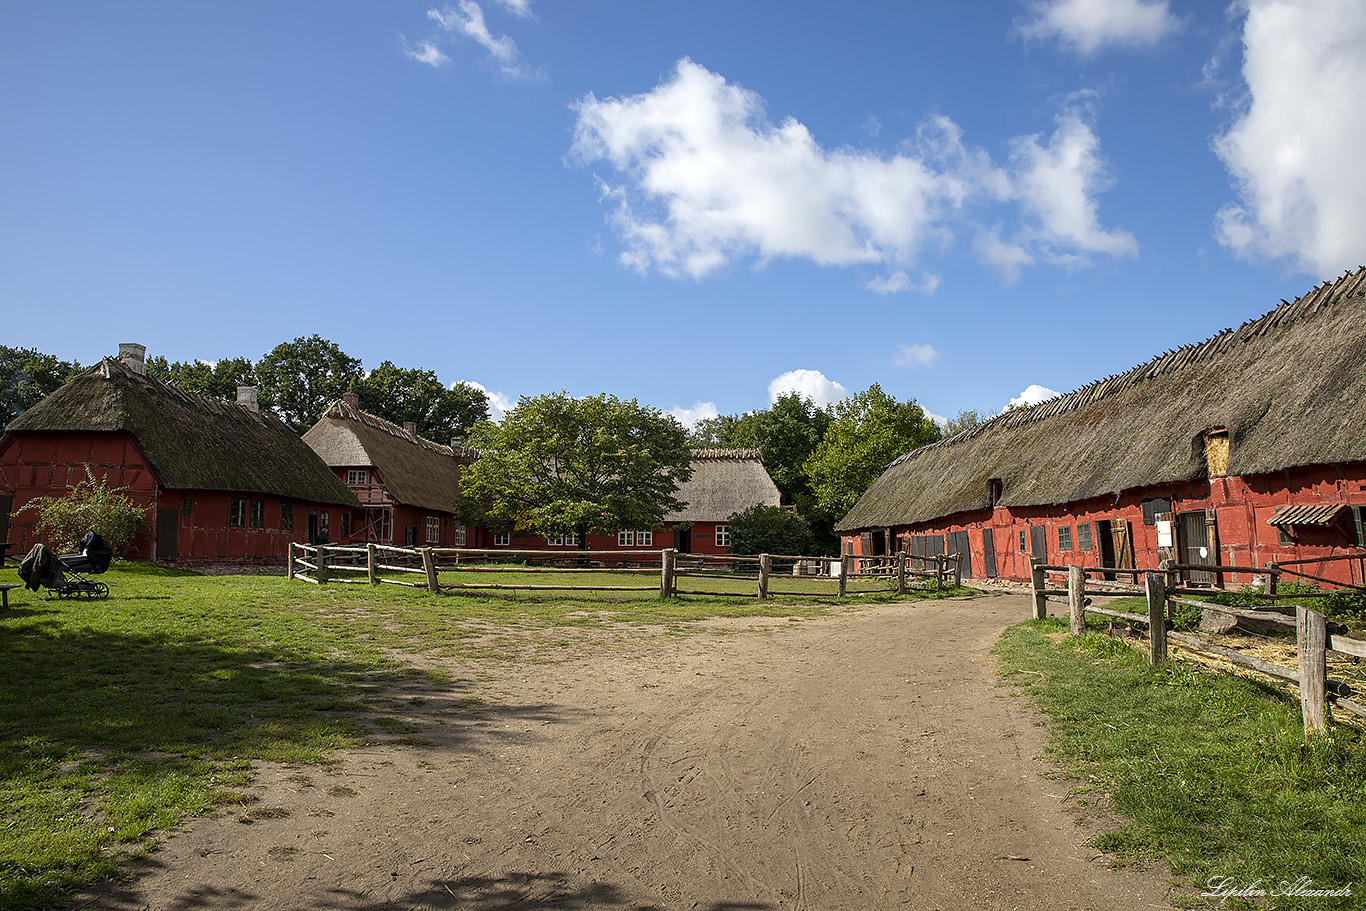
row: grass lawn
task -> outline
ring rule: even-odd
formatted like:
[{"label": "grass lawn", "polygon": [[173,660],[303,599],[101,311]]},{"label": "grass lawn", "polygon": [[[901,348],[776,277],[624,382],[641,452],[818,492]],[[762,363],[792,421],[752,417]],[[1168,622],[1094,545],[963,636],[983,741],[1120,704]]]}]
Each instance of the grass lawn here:
[{"label": "grass lawn", "polygon": [[[1366,904],[1366,749],[1360,728],[1334,725],[1329,736],[1306,740],[1299,705],[1279,687],[1174,661],[1154,670],[1143,655],[1123,641],[1096,634],[1070,638],[1065,620],[1033,620],[1009,629],[996,648],[1005,681],[1029,691],[1052,722],[1052,752],[1072,776],[1087,783],[1081,792],[1119,814],[1123,824],[1097,840],[1097,847],[1128,859],[1164,859],[1178,878],[1192,888],[1186,899],[1193,907],[1220,906],[1221,896],[1203,900],[1197,894],[1224,880],[1229,888],[1269,892],[1256,900],[1222,896],[1222,908],[1350,908]],[[1350,889],[1351,896],[1313,897],[1296,893],[1295,881],[1314,889]]]},{"label": "grass lawn", "polygon": [[[393,586],[336,585],[314,586],[277,577],[209,577],[124,562],[101,577],[112,589],[107,601],[59,600],[41,593],[11,592],[11,610],[0,617],[0,907],[12,911],[60,907],[80,886],[119,874],[118,863],[191,817],[242,801],[254,761],[323,762],[338,748],[374,740],[401,745],[385,712],[400,702],[404,684],[454,683],[439,672],[417,669],[402,658],[407,653],[463,659],[472,669],[498,660],[497,632],[556,626],[687,625],[690,621],[719,616],[787,616],[820,614],[837,599],[816,594],[770,600],[685,596],[665,601],[649,594],[536,592],[443,593]],[[786,579],[775,589],[831,592],[829,580],[804,590],[802,580]],[[645,576],[624,576],[602,584],[641,584]],[[863,599],[893,600],[888,593]]]}]

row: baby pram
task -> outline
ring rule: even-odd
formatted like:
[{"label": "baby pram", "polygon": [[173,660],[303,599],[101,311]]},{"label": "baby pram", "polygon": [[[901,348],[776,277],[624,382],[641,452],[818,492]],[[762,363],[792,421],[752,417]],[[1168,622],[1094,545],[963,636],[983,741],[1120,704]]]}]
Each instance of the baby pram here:
[{"label": "baby pram", "polygon": [[107,598],[110,590],[107,584],[89,579],[86,574],[97,575],[107,571],[112,558],[112,548],[98,533],[90,531],[80,540],[78,553],[58,556],[43,544],[36,544],[20,564],[19,574],[29,589],[37,591],[40,586],[49,588],[49,593],[64,598],[70,597]]}]

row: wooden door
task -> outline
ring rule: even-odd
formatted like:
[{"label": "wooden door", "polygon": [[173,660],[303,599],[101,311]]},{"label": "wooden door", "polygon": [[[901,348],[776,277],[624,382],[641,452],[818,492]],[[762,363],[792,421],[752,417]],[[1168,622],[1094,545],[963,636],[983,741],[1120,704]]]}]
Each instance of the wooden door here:
[{"label": "wooden door", "polygon": [[[1114,559],[1114,565],[1120,569],[1134,569],[1134,554],[1128,521],[1123,519],[1111,522],[1111,530]],[[1137,580],[1136,574],[1131,574],[1131,580]]]},{"label": "wooden door", "polygon": [[681,554],[691,554],[691,528],[674,529],[674,549]]},{"label": "wooden door", "polygon": [[960,556],[958,560],[962,577],[971,578],[971,556],[968,531],[964,530],[955,532],[949,534],[947,552],[951,554],[956,553]]},{"label": "wooden door", "polygon": [[1030,526],[1031,556],[1040,563],[1047,563],[1047,529],[1043,526]]},{"label": "wooden door", "polygon": [[8,543],[8,537],[10,518],[10,514],[12,506],[12,494],[0,494],[0,544]]},{"label": "wooden door", "polygon": [[997,573],[994,550],[994,540],[992,528],[988,527],[982,529],[983,551],[983,570],[986,578],[995,578]]},{"label": "wooden door", "polygon": [[[1213,524],[1205,509],[1179,513],[1179,551],[1182,561],[1187,564],[1212,566],[1217,565],[1211,534]],[[1216,573],[1206,570],[1194,569],[1186,571],[1187,581],[1192,584],[1213,586],[1216,582]]]},{"label": "wooden door", "polygon": [[157,509],[157,526],[156,559],[162,562],[173,562],[178,560],[178,528],[179,510],[173,509]]}]

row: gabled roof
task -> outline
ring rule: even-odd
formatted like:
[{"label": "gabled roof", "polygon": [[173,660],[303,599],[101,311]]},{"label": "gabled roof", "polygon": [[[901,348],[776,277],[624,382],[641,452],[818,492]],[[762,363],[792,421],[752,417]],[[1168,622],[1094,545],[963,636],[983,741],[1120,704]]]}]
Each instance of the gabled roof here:
[{"label": "gabled roof", "polygon": [[470,454],[426,439],[382,418],[369,414],[342,400],[330,405],[319,421],[303,435],[303,440],[330,466],[341,468],[376,468],[391,495],[398,503],[451,513],[460,488],[460,464]]},{"label": "gabled roof", "polygon": [[686,504],[683,510],[665,515],[666,522],[723,522],[732,515],[757,504],[776,506],[780,503],[779,491],[765,469],[758,449],[719,450],[721,449],[693,450],[691,464],[693,471],[691,478],[680,486],[674,496]]},{"label": "gabled roof", "polygon": [[1001,479],[1001,506],[1064,504],[1148,486],[1193,481],[1207,475],[1202,436],[1209,430],[1227,428],[1230,444],[1228,475],[1258,475],[1300,466],[1366,461],[1366,269],[1358,269],[1235,329],[1161,355],[1148,362],[1028,409],[1007,412],[951,437],[898,457],[836,527],[839,532],[917,523],[988,507],[987,481]]},{"label": "gabled roof", "polygon": [[9,422],[0,445],[13,434],[53,432],[126,432],[135,439],[163,488],[269,494],[312,502],[357,506],[357,499],[287,425],[274,416],[193,393],[159,380],[136,373],[110,357],[82,373]]}]

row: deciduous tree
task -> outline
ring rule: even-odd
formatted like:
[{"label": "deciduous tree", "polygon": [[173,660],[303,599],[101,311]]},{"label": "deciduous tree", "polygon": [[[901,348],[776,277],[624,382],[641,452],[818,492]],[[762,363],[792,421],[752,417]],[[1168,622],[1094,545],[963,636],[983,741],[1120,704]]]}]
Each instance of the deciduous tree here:
[{"label": "deciduous tree", "polygon": [[483,391],[467,383],[459,383],[449,388],[443,385],[432,370],[400,368],[386,360],[355,383],[354,388],[362,409],[397,424],[414,423],[419,434],[437,442],[446,443],[453,439],[463,439],[472,427],[488,418],[487,396]]},{"label": "deciduous tree", "polygon": [[[245,357],[224,358],[212,363],[199,360],[169,362],[163,355],[146,359],[146,374],[165,380],[183,389],[228,402],[236,401],[238,387],[245,386],[260,387],[254,364]],[[258,404],[267,407],[270,403],[266,396],[258,394]]]},{"label": "deciduous tree", "polygon": [[79,363],[63,361],[56,357],[31,348],[25,349],[0,345],[0,426],[4,425],[51,392],[56,390],[81,369]]},{"label": "deciduous tree", "polygon": [[256,373],[262,399],[268,402],[284,421],[297,431],[302,432],[318,421],[327,407],[362,378],[361,361],[344,353],[338,345],[315,334],[309,338],[300,337],[277,346],[256,364]]},{"label": "deciduous tree", "polygon": [[523,398],[499,425],[486,422],[477,426],[466,441],[481,454],[463,473],[459,510],[466,520],[531,534],[578,534],[582,547],[587,547],[587,533],[614,534],[621,529],[653,529],[662,526],[665,514],[684,506],[675,496],[679,484],[691,476],[690,451],[683,425],[660,411],[607,395],[576,399],[565,392]]}]

